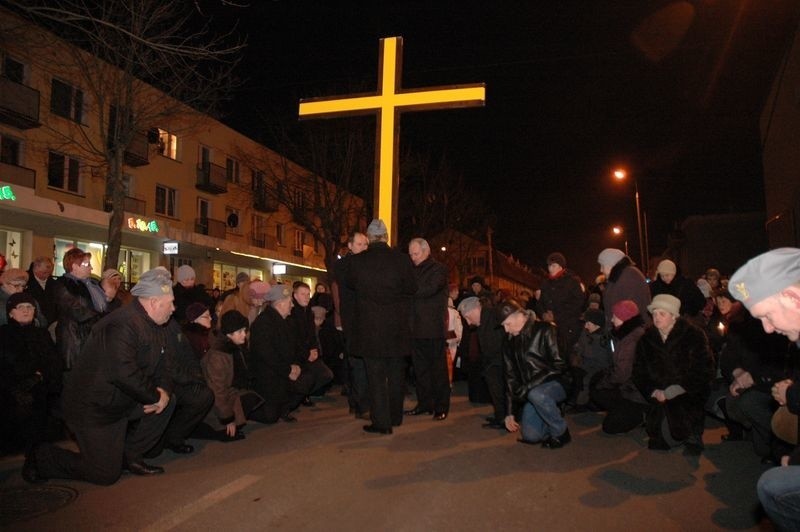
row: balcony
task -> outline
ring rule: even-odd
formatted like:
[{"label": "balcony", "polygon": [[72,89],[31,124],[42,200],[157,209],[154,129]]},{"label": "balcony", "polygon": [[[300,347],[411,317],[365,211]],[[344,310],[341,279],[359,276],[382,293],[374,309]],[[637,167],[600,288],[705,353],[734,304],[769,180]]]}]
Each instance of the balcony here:
[{"label": "balcony", "polygon": [[30,129],[40,126],[39,117],[40,96],[39,91],[13,81],[0,75],[0,122],[5,123],[20,129]]},{"label": "balcony", "polygon": [[269,249],[274,250],[277,248],[277,241],[275,237],[264,233],[251,233],[250,238],[250,244],[253,246],[265,249]]},{"label": "balcony", "polygon": [[35,188],[35,178],[36,174],[35,170],[10,164],[0,162],[0,181],[29,188]]},{"label": "balcony", "polygon": [[[146,215],[146,201],[141,199],[129,196],[124,197],[124,211],[130,213],[135,214]],[[105,212],[112,212],[112,200],[110,196],[105,196],[104,201],[103,208]]]},{"label": "balcony", "polygon": [[279,209],[279,203],[277,197],[273,194],[271,194],[264,190],[253,192],[253,208],[257,211],[267,213],[277,212]]},{"label": "balcony", "polygon": [[149,164],[149,146],[146,132],[136,132],[124,154],[124,161],[126,165],[134,167],[143,166]]},{"label": "balcony", "polygon": [[224,221],[207,218],[197,218],[195,221],[195,232],[201,234],[220,239],[226,239],[226,225]]},{"label": "balcony", "polygon": [[197,166],[197,177],[196,188],[213,194],[221,194],[227,192],[227,179],[226,170],[224,167],[210,163],[204,163]]}]

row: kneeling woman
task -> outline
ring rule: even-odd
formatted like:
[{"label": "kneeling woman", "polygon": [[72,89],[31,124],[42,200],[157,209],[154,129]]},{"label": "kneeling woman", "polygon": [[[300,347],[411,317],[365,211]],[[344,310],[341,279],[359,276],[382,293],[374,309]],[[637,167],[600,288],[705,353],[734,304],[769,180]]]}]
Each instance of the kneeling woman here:
[{"label": "kneeling woman", "polygon": [[231,310],[222,315],[220,322],[220,334],[211,348],[202,358],[201,363],[206,381],[214,395],[214,406],[206,421],[213,427],[224,431],[222,439],[232,440],[245,438],[241,430],[248,419],[263,423],[272,423],[277,420],[268,416],[264,408],[264,400],[256,392],[252,391],[252,379],[246,362],[245,347],[249,325],[248,319],[237,310]]},{"label": "kneeling woman", "polygon": [[700,454],[703,449],[704,405],[709,393],[714,370],[713,359],[705,333],[680,316],[680,300],[668,294],[659,294],[653,298],[652,303],[647,307],[653,318],[653,326],[648,329],[637,344],[636,356],[633,373],[633,381],[649,403],[646,418],[646,429],[649,437],[648,448],[665,450],[684,443],[687,454]]},{"label": "kneeling woman", "polygon": [[566,362],[559,353],[556,330],[552,323],[537,320],[533,312],[524,309],[515,299],[507,299],[498,308],[499,319],[508,335],[503,342],[503,354],[508,394],[508,412],[522,412],[518,415],[519,423],[513,414],[504,418],[507,431],[514,432],[521,430],[523,443],[539,443],[546,448],[560,448],[572,439],[558,404],[567,398],[569,375]]}]

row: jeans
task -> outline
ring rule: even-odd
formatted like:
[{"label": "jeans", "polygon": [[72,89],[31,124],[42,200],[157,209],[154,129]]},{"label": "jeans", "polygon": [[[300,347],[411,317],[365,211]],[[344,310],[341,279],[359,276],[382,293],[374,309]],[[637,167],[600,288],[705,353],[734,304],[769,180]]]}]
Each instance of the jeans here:
[{"label": "jeans", "polygon": [[564,389],[558,381],[549,381],[532,388],[528,393],[526,403],[523,408],[521,419],[521,433],[524,440],[531,442],[538,442],[550,437],[559,437],[567,430],[567,424],[563,417],[558,403],[566,399],[566,394]]},{"label": "jeans", "polygon": [[759,499],[769,517],[778,529],[785,530],[800,530],[800,466],[773,467],[763,473],[757,484],[757,491]]}]

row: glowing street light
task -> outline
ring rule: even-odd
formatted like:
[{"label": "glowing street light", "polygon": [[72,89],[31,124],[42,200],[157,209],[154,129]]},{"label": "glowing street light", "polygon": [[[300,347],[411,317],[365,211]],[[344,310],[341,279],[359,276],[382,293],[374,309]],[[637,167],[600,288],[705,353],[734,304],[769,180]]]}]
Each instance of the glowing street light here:
[{"label": "glowing street light", "polygon": [[[648,268],[647,261],[648,259],[646,255],[645,250],[642,228],[642,221],[640,205],[640,200],[638,188],[638,183],[636,179],[634,179],[635,197],[635,202],[637,222],[638,236],[640,251],[640,267],[644,268]],[[628,176],[627,171],[622,168],[613,169],[613,176],[616,180],[621,181],[625,180]]]},{"label": "glowing street light", "polygon": [[[620,226],[616,225],[612,227],[612,233],[616,236],[618,237],[623,235],[624,233],[624,229]],[[626,237],[624,241],[625,254],[627,255],[629,254],[628,245],[628,241]]]}]

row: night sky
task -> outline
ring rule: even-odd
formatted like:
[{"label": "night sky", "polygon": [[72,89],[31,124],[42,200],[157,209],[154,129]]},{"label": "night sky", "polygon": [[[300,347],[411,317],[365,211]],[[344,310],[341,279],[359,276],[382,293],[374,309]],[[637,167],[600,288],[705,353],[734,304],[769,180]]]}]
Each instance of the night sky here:
[{"label": "night sky", "polygon": [[330,0],[254,0],[249,7],[220,7],[219,0],[205,0],[202,11],[223,28],[238,20],[238,31],[247,36],[248,46],[239,71],[244,84],[223,108],[226,123],[259,140],[265,137],[264,115],[296,118],[298,99],[376,89],[379,37],[404,37],[403,86],[407,88],[486,82],[487,107],[402,114],[401,145],[407,148],[444,155],[496,212],[495,242],[498,248],[538,267],[550,251],[561,250],[582,277],[595,276],[597,253],[606,246],[623,247],[609,232],[614,223],[627,227],[632,257],[638,259],[633,187],[613,182],[610,170],[621,164],[637,177],[644,211],[648,216],[651,255],[658,255],[666,247],[668,231],[687,215],[762,210],[763,194],[759,131],[759,117],[787,46],[797,27],[800,3],[787,0],[624,1],[494,2],[427,0],[387,2],[341,2]]}]

